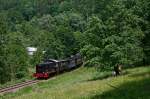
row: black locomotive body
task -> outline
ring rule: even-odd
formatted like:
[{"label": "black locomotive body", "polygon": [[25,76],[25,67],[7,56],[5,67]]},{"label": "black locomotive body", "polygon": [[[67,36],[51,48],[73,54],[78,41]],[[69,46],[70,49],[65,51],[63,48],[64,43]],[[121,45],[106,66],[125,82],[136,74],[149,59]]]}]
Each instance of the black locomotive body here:
[{"label": "black locomotive body", "polygon": [[82,64],[82,58],[80,54],[77,54],[67,59],[63,60],[59,60],[49,59],[44,61],[44,63],[36,65],[36,73],[35,73],[32,75],[36,78],[48,78],[52,75],[55,74],[59,74],[61,72],[65,71],[70,70],[77,67],[78,66]]}]

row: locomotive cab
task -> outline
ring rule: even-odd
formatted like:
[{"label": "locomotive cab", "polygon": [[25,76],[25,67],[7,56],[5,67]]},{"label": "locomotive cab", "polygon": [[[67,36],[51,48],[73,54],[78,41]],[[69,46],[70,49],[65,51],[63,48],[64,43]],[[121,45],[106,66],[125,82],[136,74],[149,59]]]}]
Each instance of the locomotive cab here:
[{"label": "locomotive cab", "polygon": [[36,65],[36,74],[35,72],[33,76],[37,78],[49,78],[50,74],[52,74],[56,72],[56,64],[53,62],[49,62],[45,63]]}]

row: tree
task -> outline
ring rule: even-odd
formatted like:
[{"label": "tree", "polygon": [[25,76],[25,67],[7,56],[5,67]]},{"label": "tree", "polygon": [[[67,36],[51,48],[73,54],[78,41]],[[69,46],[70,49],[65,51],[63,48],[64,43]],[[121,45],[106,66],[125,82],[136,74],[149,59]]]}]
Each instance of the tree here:
[{"label": "tree", "polygon": [[20,33],[15,32],[13,33],[9,33],[9,41],[7,46],[7,50],[9,54],[7,56],[7,65],[9,66],[11,75],[11,80],[20,79],[26,76],[27,76],[28,70],[27,72],[28,65],[29,67],[29,62],[27,53],[26,49],[23,44],[22,41],[22,36],[21,38],[22,34]]},{"label": "tree", "polygon": [[[108,13],[112,14],[113,15],[109,16],[107,20],[105,21],[100,20],[100,18],[96,17],[91,18],[87,27],[87,31],[83,34],[85,34],[85,45],[90,45],[94,46],[89,48],[93,49],[91,48],[97,49],[97,48],[101,51],[99,52],[98,50],[96,51],[100,53],[98,55],[92,54],[93,52],[88,53],[88,55],[93,55],[89,58],[93,63],[93,59],[97,61],[97,58],[99,61],[97,62],[103,66],[113,66],[116,64],[132,65],[141,62],[143,57],[143,50],[141,46],[141,40],[143,39],[144,35],[139,25],[142,21],[143,20],[129,10],[125,8],[125,7],[120,0],[120,2],[117,2],[117,1],[110,5],[109,6]],[[85,49],[88,48],[90,47],[85,47]],[[114,13],[113,14],[114,11],[118,11]]]},{"label": "tree", "polygon": [[9,71],[9,68],[7,64],[7,60],[6,60],[8,53],[7,52],[7,48],[8,34],[7,28],[8,30],[8,28],[6,16],[2,14],[0,14],[0,83],[4,83],[10,80],[10,72],[6,72],[4,71]]},{"label": "tree", "polygon": [[18,33],[12,33],[7,30],[9,29],[7,24],[7,20],[5,16],[1,15],[0,22],[1,27],[0,28],[0,36],[1,34],[0,43],[0,56],[1,54],[0,61],[0,71],[1,75],[0,76],[1,80],[0,78],[0,83],[4,83],[11,80],[15,80],[16,78],[20,78],[24,77],[27,72],[27,68],[28,66],[27,61],[28,63],[27,59],[28,59],[25,48],[22,44],[22,43],[21,39],[22,40],[19,35]]}]

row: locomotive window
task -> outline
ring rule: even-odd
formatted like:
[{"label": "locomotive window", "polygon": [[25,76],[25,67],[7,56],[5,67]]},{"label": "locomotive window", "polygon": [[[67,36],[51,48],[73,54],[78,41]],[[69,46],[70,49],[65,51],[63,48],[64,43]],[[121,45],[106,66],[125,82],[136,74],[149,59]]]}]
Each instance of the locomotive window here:
[{"label": "locomotive window", "polygon": [[51,63],[41,64],[37,65],[36,68],[36,72],[39,73],[47,72],[48,71],[55,68],[56,67],[56,63],[52,62]]},{"label": "locomotive window", "polygon": [[42,73],[43,71],[43,66],[37,66],[37,73]]}]

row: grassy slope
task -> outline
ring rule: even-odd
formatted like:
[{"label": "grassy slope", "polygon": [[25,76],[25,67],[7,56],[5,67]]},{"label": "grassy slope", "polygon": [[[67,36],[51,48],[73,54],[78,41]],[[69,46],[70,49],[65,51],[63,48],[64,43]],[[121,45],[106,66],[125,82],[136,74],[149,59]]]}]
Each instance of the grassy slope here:
[{"label": "grassy slope", "polygon": [[[112,77],[106,78],[108,74],[110,76],[110,72],[101,73],[93,79],[97,73],[94,69],[87,69],[82,67],[72,72],[66,73],[56,77],[51,80],[45,81],[36,85],[22,89],[19,91],[13,94],[8,94],[1,97],[0,98],[9,99],[82,99],[131,99],[150,99],[150,67],[143,67],[131,69],[126,70],[127,74],[122,76],[116,77]],[[106,79],[101,79],[104,78]]]}]

